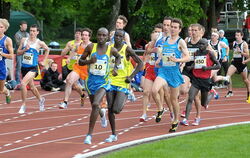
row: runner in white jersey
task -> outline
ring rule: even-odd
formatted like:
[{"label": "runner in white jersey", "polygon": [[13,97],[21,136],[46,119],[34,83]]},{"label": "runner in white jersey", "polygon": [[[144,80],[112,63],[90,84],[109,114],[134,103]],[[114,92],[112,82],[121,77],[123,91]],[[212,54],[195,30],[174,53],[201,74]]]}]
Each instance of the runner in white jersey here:
[{"label": "runner in white jersey", "polygon": [[18,55],[23,55],[22,66],[21,70],[23,78],[21,82],[21,90],[22,104],[19,113],[22,114],[26,112],[26,105],[27,89],[26,87],[28,83],[32,92],[36,97],[39,101],[39,108],[40,112],[45,110],[44,106],[45,98],[41,96],[37,88],[35,87],[33,79],[38,75],[38,63],[39,51],[41,47],[45,50],[45,54],[44,59],[40,64],[44,66],[44,64],[47,59],[49,53],[49,49],[45,42],[41,41],[37,38],[38,33],[39,35],[39,30],[38,26],[35,24],[30,27],[30,36],[27,38],[23,38],[17,51]]}]

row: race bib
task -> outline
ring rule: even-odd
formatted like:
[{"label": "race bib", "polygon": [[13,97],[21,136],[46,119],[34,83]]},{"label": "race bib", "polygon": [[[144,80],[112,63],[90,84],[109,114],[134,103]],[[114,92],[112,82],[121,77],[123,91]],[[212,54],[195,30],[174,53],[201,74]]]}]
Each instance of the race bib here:
[{"label": "race bib", "polygon": [[233,52],[233,58],[241,58],[242,57],[241,52]]},{"label": "race bib", "polygon": [[195,67],[193,68],[197,69],[201,69],[203,66],[207,66],[206,61],[206,56],[196,56],[195,59]]},{"label": "race bib", "polygon": [[[121,56],[121,62],[122,63],[118,64],[118,69],[124,69],[124,67],[123,58],[125,57]],[[113,56],[112,55],[111,60],[110,67],[113,68],[114,68],[115,64],[115,57]]]},{"label": "race bib", "polygon": [[198,48],[188,48],[189,53],[190,57],[190,61],[194,61],[194,53],[198,50],[200,49]]},{"label": "race bib", "polygon": [[33,56],[34,58],[33,53],[29,53],[25,52],[23,56],[23,58],[22,63],[25,64],[29,65],[33,65]]},{"label": "race bib", "polygon": [[175,53],[164,53],[163,52],[162,57],[163,66],[176,66],[176,63],[170,60],[171,55],[173,57],[175,57]]},{"label": "race bib", "polygon": [[99,60],[97,59],[96,63],[90,65],[90,73],[94,75],[103,76],[107,73],[106,72],[107,61],[101,60]]},{"label": "race bib", "polygon": [[150,66],[151,65],[155,65],[156,58],[155,53],[151,53],[149,61]]}]

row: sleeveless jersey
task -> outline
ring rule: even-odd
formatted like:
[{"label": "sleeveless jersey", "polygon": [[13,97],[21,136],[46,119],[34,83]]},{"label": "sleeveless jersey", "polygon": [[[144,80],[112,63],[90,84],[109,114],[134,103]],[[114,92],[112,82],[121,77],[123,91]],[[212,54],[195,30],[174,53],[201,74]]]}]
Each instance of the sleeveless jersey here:
[{"label": "sleeveless jersey", "polygon": [[[73,68],[73,66],[76,62],[79,56],[78,57],[78,53],[74,55],[70,60],[69,64],[67,64],[67,68],[70,70],[74,69]],[[73,49],[76,48],[75,42],[76,44],[75,40],[71,40],[73,41],[70,41],[70,45],[73,46]],[[82,40],[81,41],[82,43]]]},{"label": "sleeveless jersey", "polygon": [[211,59],[210,55],[209,53],[205,55],[195,56],[195,61],[194,59],[195,65],[195,66],[192,72],[193,72],[193,74],[195,77],[205,79],[210,78],[211,74],[211,70],[209,70],[203,71],[202,68],[203,66],[207,66],[208,67],[213,65],[214,64],[212,60]]},{"label": "sleeveless jersey", "polygon": [[[126,59],[126,50],[127,46],[128,45],[124,44],[119,52],[119,53],[121,56],[121,62],[118,66],[118,72],[117,70],[118,75],[117,76],[113,76],[112,73],[113,67],[114,69],[115,61],[115,57],[113,56],[111,57],[110,70],[110,76],[109,76],[111,81],[111,85],[112,85],[124,88],[129,88],[129,84],[125,82],[126,77],[130,75],[131,73],[131,69],[130,65],[131,61]],[[114,45],[110,45],[113,47],[114,47]]]},{"label": "sleeveless jersey", "polygon": [[195,52],[199,50],[198,43],[198,41],[196,44],[192,44],[190,39],[189,41],[188,39],[187,46],[189,53],[190,57],[190,61],[185,63],[185,65],[184,69],[186,69],[187,66],[191,66],[194,62],[194,56]]},{"label": "sleeveless jersey", "polygon": [[242,54],[241,56],[241,52],[243,52],[243,44],[245,41],[241,42],[243,43],[238,43],[235,41],[233,43],[233,61],[239,63],[237,62],[241,63],[246,59]]},{"label": "sleeveless jersey", "polygon": [[[3,36],[1,40],[0,38],[0,52],[2,52],[6,54],[9,54],[9,52],[5,46],[5,42],[7,38],[7,36]],[[5,60],[6,58],[0,55],[0,68],[1,70],[6,72],[6,67]]]},{"label": "sleeveless jersey", "polygon": [[[37,50],[37,46],[39,41],[41,40],[37,39],[36,40],[33,44],[31,44],[29,49],[28,50],[24,52],[23,57],[22,63],[22,67],[26,67],[27,68],[32,67],[36,67],[38,64],[39,50]],[[30,38],[26,38],[23,45],[23,49],[25,48],[29,39]]]},{"label": "sleeveless jersey", "polygon": [[179,72],[179,62],[172,62],[170,59],[171,56],[176,57],[174,58],[180,59],[182,55],[181,51],[178,49],[178,45],[179,41],[181,38],[179,37],[174,44],[169,44],[168,41],[169,38],[167,38],[163,45],[162,50],[162,67],[161,65],[160,69],[164,69],[168,71],[171,70],[169,71],[174,71],[178,70]]},{"label": "sleeveless jersey", "polygon": [[216,53],[216,57],[218,57],[215,59],[220,60],[221,58],[221,53],[222,49],[220,45],[220,41],[219,40],[216,44],[212,44],[212,42],[210,39],[209,44],[213,49]]}]

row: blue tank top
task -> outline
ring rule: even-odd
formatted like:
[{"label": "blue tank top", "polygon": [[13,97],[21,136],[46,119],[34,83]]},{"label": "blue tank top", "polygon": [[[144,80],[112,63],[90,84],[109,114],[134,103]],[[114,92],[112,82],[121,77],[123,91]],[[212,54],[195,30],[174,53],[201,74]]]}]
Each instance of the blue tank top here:
[{"label": "blue tank top", "polygon": [[97,43],[94,43],[94,45],[91,53],[91,57],[94,56],[96,56],[97,60],[96,63],[90,64],[89,67],[89,75],[88,80],[107,80],[110,70],[109,64],[110,62],[110,54],[111,46],[109,45],[105,54],[100,55],[97,51]]},{"label": "blue tank top", "polygon": [[[37,46],[39,39],[37,39],[34,43],[30,45],[30,49],[28,49],[25,53],[24,51],[22,63],[22,67],[26,67],[27,68],[32,67],[36,67],[38,64],[39,51],[35,48],[37,48]],[[23,48],[23,50],[26,46],[28,41],[28,38],[27,38],[24,43]]]},{"label": "blue tank top", "polygon": [[[6,45],[4,45],[7,38],[7,36],[3,36],[3,37],[0,41],[0,51],[1,51],[6,54],[9,54],[9,52],[5,46]],[[2,56],[0,56],[0,69],[2,69],[2,68],[6,69],[5,64],[5,60],[6,58]]]},{"label": "blue tank top", "polygon": [[168,39],[170,38],[167,38],[163,45],[162,50],[162,58],[161,65],[160,69],[171,70],[175,71],[178,70],[179,72],[179,63],[174,62],[170,61],[170,56],[174,56],[175,58],[180,59],[182,55],[182,53],[183,52],[179,51],[178,46],[179,40],[182,38],[180,38],[173,44],[169,44]]}]

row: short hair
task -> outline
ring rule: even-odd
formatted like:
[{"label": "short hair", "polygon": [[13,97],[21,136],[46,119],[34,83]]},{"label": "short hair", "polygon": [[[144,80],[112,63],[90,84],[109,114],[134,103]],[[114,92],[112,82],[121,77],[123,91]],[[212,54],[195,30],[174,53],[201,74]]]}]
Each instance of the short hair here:
[{"label": "short hair", "polygon": [[121,15],[119,15],[117,19],[119,19],[123,20],[124,24],[126,25],[128,22],[127,18],[125,16]]},{"label": "short hair", "polygon": [[173,18],[172,21],[172,23],[178,23],[179,24],[179,28],[182,29],[183,25],[182,20],[177,18]]},{"label": "short hair", "polygon": [[166,16],[165,16],[163,20],[164,22],[164,20],[168,20],[172,21],[174,19],[172,17]]},{"label": "short hair", "polygon": [[37,24],[34,24],[29,27],[31,28],[37,28],[37,31],[40,31],[40,29]]},{"label": "short hair", "polygon": [[87,28],[82,28],[81,32],[85,31],[89,33],[89,37],[92,37],[92,33],[93,33],[91,29]]},{"label": "short hair", "polygon": [[123,32],[123,36],[125,36],[125,31],[122,29],[116,29],[115,31],[115,35],[117,31],[122,31]]},{"label": "short hair", "polygon": [[82,28],[76,28],[75,33],[77,32],[81,32],[82,34]]},{"label": "short hair", "polygon": [[159,23],[155,25],[154,27],[155,28],[153,29],[158,28],[162,29],[163,28],[163,24],[161,23]]},{"label": "short hair", "polygon": [[53,62],[51,62],[50,66],[54,65],[52,64],[57,64],[58,65],[54,60]]},{"label": "short hair", "polygon": [[20,25],[27,24],[27,22],[23,20],[21,22],[20,20]]},{"label": "short hair", "polygon": [[236,30],[235,34],[236,33],[240,33],[243,37],[244,35],[244,34],[242,30]]},{"label": "short hair", "polygon": [[201,25],[197,23],[195,24],[191,24],[190,27],[196,27],[200,30],[202,30],[202,25]]},{"label": "short hair", "polygon": [[0,23],[4,26],[7,31],[10,25],[8,21],[8,20],[1,18],[0,19]]}]

